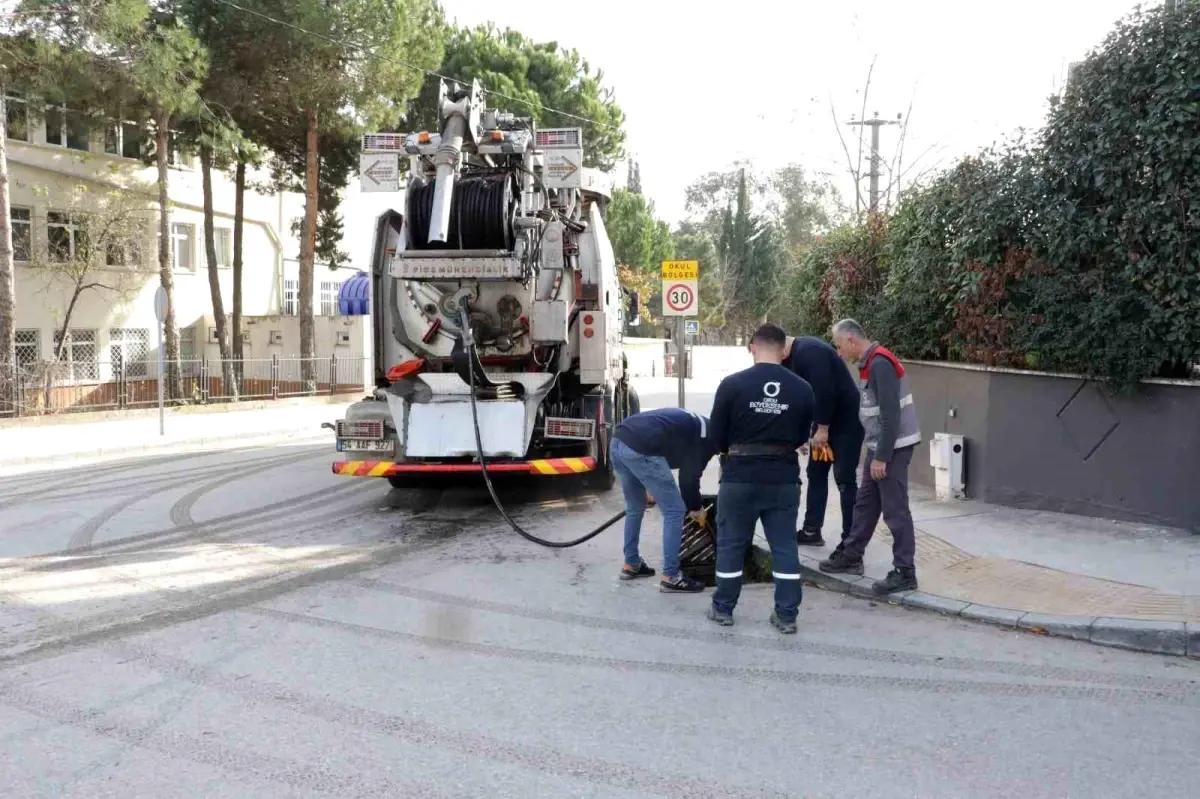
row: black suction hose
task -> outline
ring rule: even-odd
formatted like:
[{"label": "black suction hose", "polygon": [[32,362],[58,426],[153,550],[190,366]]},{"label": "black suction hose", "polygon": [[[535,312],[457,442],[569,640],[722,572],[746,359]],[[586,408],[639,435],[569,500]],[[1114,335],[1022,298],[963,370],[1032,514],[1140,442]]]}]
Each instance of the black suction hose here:
[{"label": "black suction hose", "polygon": [[468,356],[469,393],[477,451],[483,477],[492,500],[501,515],[511,528],[525,539],[545,547],[561,549],[570,548],[585,543],[623,519],[627,515],[624,510],[609,519],[593,530],[579,538],[569,541],[549,541],[533,535],[522,528],[508,515],[496,493],[488,472],[482,444],[481,433],[478,418],[475,391],[475,344],[467,322],[468,314],[468,302],[465,296],[460,301],[462,308],[464,346],[469,348]]}]

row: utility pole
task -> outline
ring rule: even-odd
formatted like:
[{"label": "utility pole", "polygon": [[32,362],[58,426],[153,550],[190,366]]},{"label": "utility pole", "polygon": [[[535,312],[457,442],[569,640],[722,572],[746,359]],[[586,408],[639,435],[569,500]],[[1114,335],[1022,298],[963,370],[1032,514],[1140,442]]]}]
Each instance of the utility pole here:
[{"label": "utility pole", "polygon": [[878,211],[878,204],[880,193],[879,182],[881,165],[880,146],[880,128],[885,125],[900,125],[903,115],[898,113],[895,120],[884,120],[879,118],[879,113],[875,112],[873,118],[868,120],[857,120],[853,118],[848,124],[852,126],[867,126],[871,128],[871,169],[869,174],[870,188],[869,211],[873,213]]}]

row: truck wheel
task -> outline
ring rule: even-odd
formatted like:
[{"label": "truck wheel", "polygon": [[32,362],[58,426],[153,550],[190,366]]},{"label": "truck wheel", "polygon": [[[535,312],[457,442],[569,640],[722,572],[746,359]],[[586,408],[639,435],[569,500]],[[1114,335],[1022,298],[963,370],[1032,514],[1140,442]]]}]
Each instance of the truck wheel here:
[{"label": "truck wheel", "polygon": [[596,469],[587,475],[586,483],[589,488],[603,492],[611,491],[615,484],[616,478],[610,455],[610,448],[611,438],[605,425],[600,424],[601,418],[612,419],[615,404],[610,397],[605,397],[601,402],[597,403],[597,421],[596,436],[591,448],[593,456],[596,460]]},{"label": "truck wheel", "polygon": [[640,399],[636,390],[631,384],[627,384],[628,400],[627,399],[628,416],[636,415],[641,412]]},{"label": "truck wheel", "polygon": [[597,457],[597,468],[587,476],[587,485],[594,490],[608,492],[614,488],[616,481],[615,472],[605,444],[605,452]]}]

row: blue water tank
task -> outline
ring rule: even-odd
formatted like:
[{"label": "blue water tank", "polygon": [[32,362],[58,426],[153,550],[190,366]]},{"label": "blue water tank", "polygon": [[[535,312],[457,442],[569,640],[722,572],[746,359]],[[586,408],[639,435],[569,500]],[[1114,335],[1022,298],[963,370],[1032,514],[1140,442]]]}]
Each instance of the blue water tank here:
[{"label": "blue water tank", "polygon": [[368,275],[360,270],[352,277],[342,283],[338,296],[339,312],[342,316],[359,315],[369,315],[370,284]]}]

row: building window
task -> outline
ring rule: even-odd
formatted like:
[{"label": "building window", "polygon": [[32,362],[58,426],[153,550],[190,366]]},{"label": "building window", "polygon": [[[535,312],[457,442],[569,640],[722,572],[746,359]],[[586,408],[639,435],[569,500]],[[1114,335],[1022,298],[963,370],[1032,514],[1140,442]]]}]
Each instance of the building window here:
[{"label": "building window", "polygon": [[298,280],[284,280],[283,314],[287,316],[294,316],[298,315],[299,301],[299,295]]},{"label": "building window", "polygon": [[14,261],[21,262],[28,262],[32,260],[32,212],[30,208],[12,207],[10,211],[10,224],[12,233],[13,255]]},{"label": "building window", "polygon": [[232,267],[232,228],[219,227],[214,229],[214,239],[216,254],[217,267],[227,269]]},{"label": "building window", "polygon": [[40,330],[32,329],[17,329],[15,333],[15,353],[17,366],[22,372],[27,374],[31,372],[41,360],[40,345]]},{"label": "building window", "polygon": [[179,354],[181,375],[185,377],[194,377],[200,374],[200,362],[202,355],[197,351],[195,327],[180,327],[179,332]]},{"label": "building window", "polygon": [[56,263],[64,263],[87,258],[88,250],[88,242],[87,231],[82,218],[63,212],[50,211],[47,215],[47,233],[50,261]]},{"label": "building window", "polygon": [[324,281],[320,283],[320,300],[321,316],[338,316],[338,296],[341,286],[340,282]]},{"label": "building window", "polygon": [[106,264],[111,267],[134,268],[143,265],[142,248],[137,240],[123,240],[121,241],[109,241],[106,245]]},{"label": "building window", "polygon": [[85,115],[80,112],[70,110],[60,107],[51,107],[46,109],[45,116],[47,144],[86,152],[90,150],[90,132]]},{"label": "building window", "polygon": [[179,330],[179,357],[181,361],[193,361],[197,359],[194,327],[181,327]]},{"label": "building window", "polygon": [[57,352],[61,341],[62,347],[59,362],[65,365],[65,378],[72,381],[98,381],[98,366],[95,330],[70,329],[64,343],[61,338],[61,331],[54,332],[55,348]]},{"label": "building window", "polygon": [[105,153],[112,155],[132,159],[142,159],[145,153],[145,140],[144,133],[140,125],[134,123],[124,122],[122,123],[111,123],[106,126],[105,135]]},{"label": "building window", "polygon": [[128,377],[146,377],[148,373],[148,349],[149,331],[145,329],[109,329],[110,355],[114,377],[120,374],[122,365],[124,365],[124,374]]},{"label": "building window", "polygon": [[6,95],[4,99],[6,108],[6,134],[9,139],[29,142],[29,135],[30,129],[28,107],[24,100],[11,95]]},{"label": "building window", "polygon": [[195,272],[194,254],[195,248],[195,228],[194,224],[173,223],[171,228],[173,259],[176,270]]},{"label": "building window", "polygon": [[194,153],[181,146],[179,142],[179,134],[172,132],[169,134],[168,159],[168,164],[171,168],[193,170],[196,168]]}]

